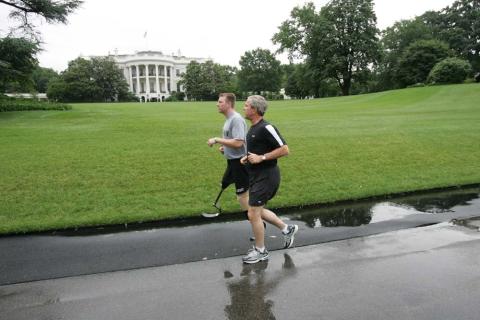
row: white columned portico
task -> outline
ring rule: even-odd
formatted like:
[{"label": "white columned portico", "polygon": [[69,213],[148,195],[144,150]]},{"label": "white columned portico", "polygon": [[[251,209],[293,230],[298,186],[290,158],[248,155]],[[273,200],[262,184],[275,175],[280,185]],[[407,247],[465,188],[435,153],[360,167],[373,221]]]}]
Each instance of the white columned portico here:
[{"label": "white columned portico", "polygon": [[169,98],[174,91],[184,92],[184,88],[176,83],[181,79],[180,74],[184,73],[188,65],[192,61],[196,61],[203,64],[206,60],[202,58],[190,58],[183,56],[179,53],[178,54],[166,55],[159,51],[140,51],[133,54],[115,54],[113,57],[117,65],[122,69],[125,80],[129,85],[126,87],[142,102],[156,98],[158,101]]},{"label": "white columned portico", "polygon": [[156,84],[155,82],[156,88],[157,98],[160,97],[160,92],[159,79],[158,68],[158,64],[155,64],[155,76]]},{"label": "white columned portico", "polygon": [[137,95],[140,94],[140,87],[139,70],[139,65],[137,65],[139,64],[135,65],[136,69],[136,81],[137,85],[136,92]]}]

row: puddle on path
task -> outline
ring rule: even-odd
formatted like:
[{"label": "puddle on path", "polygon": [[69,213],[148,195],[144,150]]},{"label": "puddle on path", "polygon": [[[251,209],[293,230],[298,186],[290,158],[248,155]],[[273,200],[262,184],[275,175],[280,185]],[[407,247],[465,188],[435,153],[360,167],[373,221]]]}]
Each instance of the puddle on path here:
[{"label": "puddle on path", "polygon": [[[294,221],[303,222],[307,228],[334,227],[354,227],[388,221],[400,220],[412,215],[437,215],[447,213],[457,213],[462,214],[467,211],[476,211],[475,215],[480,216],[480,185],[470,186],[471,187],[453,188],[439,191],[417,192],[404,196],[396,196],[348,202],[329,205],[314,205],[301,208],[278,209],[274,211],[284,218]],[[135,231],[146,232],[155,232],[159,229],[180,228],[191,227],[221,223],[227,223],[245,221],[245,215],[241,212],[231,214],[224,214],[212,219],[197,217],[168,221],[151,222],[89,228],[74,230],[47,232],[48,235],[69,236],[87,236],[105,234],[111,234]]]},{"label": "puddle on path", "polygon": [[385,200],[365,201],[361,201],[357,203],[343,204],[298,210],[298,212],[290,212],[287,214],[292,220],[303,221],[307,226],[312,228],[327,227],[336,227],[345,226],[352,227],[386,221],[398,220],[413,215],[435,215],[445,213],[455,212],[460,207],[478,206],[480,209],[480,187],[466,188],[436,192],[432,192],[392,198]]}]

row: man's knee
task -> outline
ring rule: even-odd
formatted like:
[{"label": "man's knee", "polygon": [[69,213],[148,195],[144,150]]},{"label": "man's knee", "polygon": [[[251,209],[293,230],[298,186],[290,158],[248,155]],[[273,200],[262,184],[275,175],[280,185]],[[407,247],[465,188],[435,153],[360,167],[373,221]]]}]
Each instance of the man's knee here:
[{"label": "man's knee", "polygon": [[250,206],[248,210],[248,218],[250,221],[254,221],[258,219],[262,219],[261,216],[262,210],[263,212],[263,207],[256,207]]},{"label": "man's knee", "polygon": [[243,192],[245,193],[237,194],[237,198],[241,207],[242,210],[248,210],[248,198],[249,200],[248,192]]}]

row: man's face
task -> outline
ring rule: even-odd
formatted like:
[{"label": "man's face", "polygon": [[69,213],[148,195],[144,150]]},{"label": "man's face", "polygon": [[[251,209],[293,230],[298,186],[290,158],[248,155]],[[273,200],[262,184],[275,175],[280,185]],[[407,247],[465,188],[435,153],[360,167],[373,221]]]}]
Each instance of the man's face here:
[{"label": "man's face", "polygon": [[250,104],[247,100],[244,105],[243,111],[244,109],[245,118],[249,120],[252,120],[252,118],[256,111]]},{"label": "man's face", "polygon": [[220,96],[217,102],[217,106],[219,113],[221,113],[226,114],[226,113],[230,108],[230,103],[226,101],[226,98],[222,96],[221,98]]}]

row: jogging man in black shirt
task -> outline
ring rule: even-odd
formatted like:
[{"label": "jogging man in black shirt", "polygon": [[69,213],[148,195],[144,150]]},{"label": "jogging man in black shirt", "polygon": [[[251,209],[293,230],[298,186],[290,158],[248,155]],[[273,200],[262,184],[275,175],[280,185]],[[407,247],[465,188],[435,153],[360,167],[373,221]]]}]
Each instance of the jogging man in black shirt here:
[{"label": "jogging man in black shirt", "polygon": [[290,153],[285,141],[276,128],[263,119],[264,114],[267,108],[267,103],[264,97],[258,95],[248,96],[244,106],[245,117],[251,121],[252,125],[247,134],[247,155],[241,159],[241,163],[247,166],[249,177],[249,204],[248,215],[255,238],[255,246],[243,258],[243,263],[256,263],[268,259],[269,253],[265,247],[263,219],[282,230],[285,242],[284,248],[289,248],[293,245],[294,237],[298,230],[298,225],[287,225],[273,212],[263,207],[275,196],[280,184],[280,173],[277,163],[277,159]]}]

